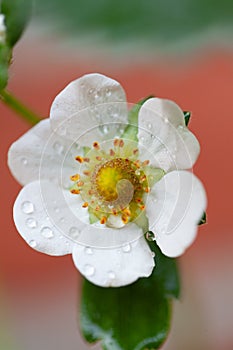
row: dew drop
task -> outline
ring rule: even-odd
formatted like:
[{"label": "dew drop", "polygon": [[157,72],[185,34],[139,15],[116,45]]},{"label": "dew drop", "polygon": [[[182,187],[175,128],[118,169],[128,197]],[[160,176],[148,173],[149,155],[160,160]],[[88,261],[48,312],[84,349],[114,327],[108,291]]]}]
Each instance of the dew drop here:
[{"label": "dew drop", "polygon": [[28,164],[28,160],[26,158],[22,158],[21,160],[22,164],[26,166]]},{"label": "dew drop", "polygon": [[166,119],[165,117],[164,122],[167,124],[169,122],[167,117]]},{"label": "dew drop", "polygon": [[58,154],[62,154],[64,149],[63,145],[58,142],[55,142],[53,145],[53,147],[54,151]]},{"label": "dew drop", "polygon": [[140,142],[141,140],[143,142],[145,139],[142,135],[140,138]]},{"label": "dew drop", "polygon": [[93,90],[92,88],[88,90],[88,94],[91,95],[94,93],[94,88]]},{"label": "dew drop", "polygon": [[101,133],[106,135],[106,133],[107,135],[109,131],[109,127],[106,125],[101,125],[100,124],[99,129]]},{"label": "dew drop", "polygon": [[92,255],[93,254],[93,250],[89,247],[85,247],[85,250],[84,250],[87,255]]},{"label": "dew drop", "polygon": [[128,242],[128,244],[125,244],[122,248],[123,252],[127,253],[131,251],[131,246]]},{"label": "dew drop", "polygon": [[96,100],[97,99],[100,97],[100,92],[98,91],[96,91],[94,96]]},{"label": "dew drop", "polygon": [[54,233],[51,228],[47,227],[43,227],[41,230],[41,233],[44,238],[48,238],[49,239],[54,237]]},{"label": "dew drop", "polygon": [[153,252],[151,252],[152,258],[156,257],[155,256],[155,253]]},{"label": "dew drop", "polygon": [[149,124],[147,125],[150,130],[152,128],[152,124],[151,123],[147,123]]},{"label": "dew drop", "polygon": [[153,232],[149,231],[146,233],[146,239],[149,241],[154,241],[155,240],[155,236]]},{"label": "dew drop", "polygon": [[69,236],[74,239],[78,237],[80,233],[80,232],[77,227],[71,227],[69,230]]},{"label": "dew drop", "polygon": [[37,221],[33,218],[28,218],[26,221],[26,225],[30,228],[36,228],[37,226]]},{"label": "dew drop", "polygon": [[34,248],[38,245],[37,244],[35,240],[30,240],[28,244],[30,245],[30,247]]},{"label": "dew drop", "polygon": [[116,276],[114,272],[113,271],[109,271],[108,274],[109,279],[113,280],[114,278],[115,280]]},{"label": "dew drop", "polygon": [[108,87],[106,90],[106,96],[109,97],[110,97],[112,93],[110,89]]},{"label": "dew drop", "polygon": [[87,276],[93,276],[95,272],[95,268],[91,265],[87,264],[84,266],[84,274]]},{"label": "dew drop", "polygon": [[34,212],[34,206],[30,201],[26,201],[22,203],[21,207],[22,211],[26,214],[30,214]]}]

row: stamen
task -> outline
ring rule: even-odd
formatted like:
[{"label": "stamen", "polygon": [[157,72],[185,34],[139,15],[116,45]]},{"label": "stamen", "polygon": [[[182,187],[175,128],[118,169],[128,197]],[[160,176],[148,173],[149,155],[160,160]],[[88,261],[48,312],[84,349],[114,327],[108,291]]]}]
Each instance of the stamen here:
[{"label": "stamen", "polygon": [[130,217],[131,215],[131,211],[127,208],[126,207],[123,211],[126,215]]},{"label": "stamen", "polygon": [[112,149],[111,148],[109,152],[110,156],[114,156],[115,154],[114,150]]},{"label": "stamen", "polygon": [[87,176],[90,176],[90,171],[85,170],[84,172],[83,170],[83,174]]},{"label": "stamen", "polygon": [[120,140],[119,139],[115,139],[113,143],[115,147],[119,146]]},{"label": "stamen", "polygon": [[70,176],[70,180],[75,182],[79,180],[80,179],[80,175],[79,174],[75,174],[75,175]]},{"label": "stamen", "polygon": [[107,220],[107,217],[105,216],[103,216],[100,221],[100,224],[105,224]]},{"label": "stamen", "polygon": [[77,189],[73,189],[69,191],[73,194],[80,194],[80,190]]},{"label": "stamen", "polygon": [[140,166],[140,162],[141,161],[137,160],[133,163],[139,170]]},{"label": "stamen", "polygon": [[151,192],[150,191],[150,188],[148,187],[143,190],[147,193]]},{"label": "stamen", "polygon": [[137,154],[139,150],[138,149],[134,149],[133,152],[134,156],[135,155]]},{"label": "stamen", "polygon": [[86,157],[84,157],[83,160],[85,162],[90,162],[90,158]]},{"label": "stamen", "polygon": [[84,182],[82,181],[80,181],[76,184],[80,187],[84,185]]},{"label": "stamen", "polygon": [[114,207],[112,210],[113,215],[117,216],[115,215],[117,215],[117,211]]},{"label": "stamen", "polygon": [[88,206],[88,202],[84,202],[82,206],[83,208],[87,208]]},{"label": "stamen", "polygon": [[99,143],[98,142],[94,142],[93,144],[93,148],[95,148],[97,150],[101,149],[100,148]]},{"label": "stamen", "polygon": [[149,165],[150,161],[149,160],[145,160],[144,162],[143,160],[142,166],[146,166]]},{"label": "stamen", "polygon": [[146,175],[144,175],[140,177],[140,182],[144,182],[146,179]]},{"label": "stamen", "polygon": [[121,138],[119,141],[119,147],[123,148],[124,146],[124,142]]},{"label": "stamen", "polygon": [[83,163],[84,161],[83,157],[79,156],[78,156],[74,159],[80,163]]},{"label": "stamen", "polygon": [[96,156],[96,159],[99,161],[103,160],[102,159],[102,157],[100,156]]},{"label": "stamen", "polygon": [[128,223],[129,219],[127,215],[123,214],[121,218],[122,218],[123,223],[126,224]]},{"label": "stamen", "polygon": [[142,212],[145,208],[145,205],[141,205],[140,207],[139,205],[140,210],[142,210]]}]

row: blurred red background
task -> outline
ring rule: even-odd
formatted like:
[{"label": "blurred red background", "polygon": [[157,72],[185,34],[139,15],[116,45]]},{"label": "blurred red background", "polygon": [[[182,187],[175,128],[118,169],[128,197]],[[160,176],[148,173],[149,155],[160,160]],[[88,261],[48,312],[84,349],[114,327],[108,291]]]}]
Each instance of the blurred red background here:
[{"label": "blurred red background", "polygon": [[[48,40],[34,42],[33,38],[27,36],[16,46],[9,87],[12,92],[43,117],[48,116],[51,103],[58,92],[72,80],[90,72],[97,72],[107,75],[121,82],[128,96],[128,101],[133,103],[150,94],[174,100],[185,110],[189,110],[193,113],[190,125],[191,130],[197,135],[202,147],[201,154],[194,171],[206,186],[208,197],[208,224],[200,227],[198,237],[194,244],[179,260],[182,274],[182,294],[181,301],[175,303],[175,315],[173,321],[171,334],[163,349],[170,350],[194,349],[229,350],[233,349],[233,303],[232,299],[233,281],[232,275],[233,259],[232,248],[233,240],[232,199],[233,105],[232,101],[233,81],[233,52],[209,49],[194,57],[176,58],[136,61],[128,59],[91,55],[61,47]],[[55,258],[35,252],[24,242],[15,229],[12,217],[12,207],[20,187],[12,177],[7,167],[7,151],[11,143],[31,127],[1,103],[0,109],[1,137],[1,230],[0,263],[1,306],[3,309],[1,322],[12,349],[37,350],[43,348],[51,350],[66,348],[70,350],[85,349],[89,347],[83,343],[77,330],[77,313],[81,279],[72,262],[70,256]]]}]

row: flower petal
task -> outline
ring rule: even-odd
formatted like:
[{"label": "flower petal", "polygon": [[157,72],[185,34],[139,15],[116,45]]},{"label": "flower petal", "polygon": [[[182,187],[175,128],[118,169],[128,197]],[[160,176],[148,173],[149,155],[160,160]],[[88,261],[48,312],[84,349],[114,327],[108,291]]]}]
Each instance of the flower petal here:
[{"label": "flower petal", "polygon": [[62,91],[58,95],[55,99],[52,105],[50,115],[52,126],[57,133],[68,138],[77,141],[82,135],[82,142],[78,142],[85,146],[89,146],[96,140],[100,141],[105,139],[117,136],[122,128],[121,122],[127,124],[127,108],[125,92],[118,82],[103,75],[97,74],[88,74],[72,82]]},{"label": "flower petal", "polygon": [[149,220],[149,229],[155,233],[155,238],[158,245],[164,254],[171,257],[175,257],[181,255],[185,250],[192,243],[196,236],[197,230],[197,225],[205,210],[207,202],[204,188],[201,182],[192,173],[185,171],[172,171],[164,176],[153,188],[148,198],[147,207],[147,213]]},{"label": "flower petal", "polygon": [[[36,181],[28,184],[21,190],[15,202],[13,211],[14,221],[17,229],[20,234],[29,245],[36,250],[51,255],[64,255],[69,253],[72,251],[73,241],[67,237],[63,235],[59,227],[55,224],[56,216],[50,216],[50,206],[53,206],[55,212],[60,209],[56,205],[56,199],[50,191],[50,184],[48,181],[42,182]],[[47,189],[47,193],[50,193],[50,200],[49,205],[44,201],[41,183]]]},{"label": "flower petal", "polygon": [[[140,239],[136,240],[130,244],[128,243],[117,249],[95,249],[85,246],[75,245],[73,251],[73,259],[76,267],[90,282],[103,287],[118,287],[130,284],[135,281],[140,277],[148,277],[152,272],[154,265],[154,261],[152,253],[143,236]],[[131,229],[140,230],[136,225]]]},{"label": "flower petal", "polygon": [[[139,127],[138,131],[139,143],[139,147],[141,155],[145,154],[145,152],[149,152],[150,155],[151,165],[164,169],[166,171],[170,171],[176,169],[188,169],[192,167],[198,157],[200,150],[199,143],[196,138],[185,125],[183,113],[179,106],[173,102],[168,100],[164,100],[156,98],[152,98],[145,102],[141,108],[139,114]],[[149,156],[144,155],[148,158]]]},{"label": "flower petal", "polygon": [[39,179],[51,179],[56,182],[59,182],[62,174],[64,180],[65,178],[69,180],[69,176],[76,170],[75,154],[76,156],[78,151],[76,148],[76,155],[74,149],[74,145],[54,133],[50,126],[50,119],[45,119],[32,128],[15,142],[11,146],[8,153],[8,164],[12,173],[19,183],[23,185]]}]

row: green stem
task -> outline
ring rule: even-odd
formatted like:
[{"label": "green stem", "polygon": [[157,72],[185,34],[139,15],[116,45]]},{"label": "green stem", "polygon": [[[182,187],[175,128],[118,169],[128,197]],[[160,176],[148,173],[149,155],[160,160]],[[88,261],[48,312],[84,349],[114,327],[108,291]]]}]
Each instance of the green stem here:
[{"label": "green stem", "polygon": [[20,101],[9,92],[5,90],[1,90],[0,93],[0,98],[4,103],[21,116],[21,117],[32,125],[34,125],[38,123],[38,122],[42,119],[20,102],[22,101]]}]

